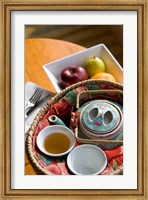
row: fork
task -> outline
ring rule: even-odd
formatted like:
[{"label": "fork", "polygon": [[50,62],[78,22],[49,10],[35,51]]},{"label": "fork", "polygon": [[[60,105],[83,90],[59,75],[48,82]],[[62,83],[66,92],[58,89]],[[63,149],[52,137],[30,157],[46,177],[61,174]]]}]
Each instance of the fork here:
[{"label": "fork", "polygon": [[37,102],[41,96],[43,92],[43,89],[38,87],[35,91],[34,93],[28,101],[27,101],[25,110],[26,112],[27,113],[30,108],[34,107]]}]

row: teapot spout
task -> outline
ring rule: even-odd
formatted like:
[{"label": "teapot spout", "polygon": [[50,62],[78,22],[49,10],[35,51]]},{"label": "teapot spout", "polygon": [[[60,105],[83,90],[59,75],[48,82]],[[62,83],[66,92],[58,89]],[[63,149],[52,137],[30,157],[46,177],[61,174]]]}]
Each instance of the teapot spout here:
[{"label": "teapot spout", "polygon": [[55,115],[51,115],[50,117],[49,115],[48,121],[55,125],[61,125],[66,126],[64,122],[58,117]]}]

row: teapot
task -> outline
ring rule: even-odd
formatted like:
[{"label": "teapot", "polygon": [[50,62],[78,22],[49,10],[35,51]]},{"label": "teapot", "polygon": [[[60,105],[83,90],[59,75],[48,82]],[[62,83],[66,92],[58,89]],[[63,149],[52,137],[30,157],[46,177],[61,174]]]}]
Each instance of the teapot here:
[{"label": "teapot", "polygon": [[123,141],[122,142],[123,136],[123,120],[122,105],[115,101],[105,98],[96,99],[86,102],[80,106],[80,96],[85,93],[98,93],[102,95],[103,94],[110,94],[111,96],[115,94],[123,96],[123,92],[119,90],[100,90],[95,91],[91,90],[92,91],[86,91],[80,92],[77,96],[77,103],[76,105],[77,111],[71,113],[71,127],[73,130],[78,141],[82,143],[93,143],[97,144],[103,149],[112,149],[121,145],[122,145]]}]

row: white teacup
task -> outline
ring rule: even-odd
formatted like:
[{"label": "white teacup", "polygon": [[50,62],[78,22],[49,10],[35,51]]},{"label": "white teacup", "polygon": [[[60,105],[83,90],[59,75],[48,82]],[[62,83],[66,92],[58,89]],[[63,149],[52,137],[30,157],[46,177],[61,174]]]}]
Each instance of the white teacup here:
[{"label": "white teacup", "polygon": [[59,125],[54,125],[46,127],[39,133],[39,134],[37,137],[37,145],[41,152],[42,152],[47,155],[55,157],[60,156],[62,156],[68,153],[74,148],[76,140],[73,133],[70,129],[65,126]]},{"label": "white teacup", "polygon": [[96,175],[101,173],[106,167],[107,163],[107,159],[106,155],[99,147],[89,144],[85,144],[76,147],[70,152],[67,158],[67,164],[72,173],[76,174],[77,175]]}]

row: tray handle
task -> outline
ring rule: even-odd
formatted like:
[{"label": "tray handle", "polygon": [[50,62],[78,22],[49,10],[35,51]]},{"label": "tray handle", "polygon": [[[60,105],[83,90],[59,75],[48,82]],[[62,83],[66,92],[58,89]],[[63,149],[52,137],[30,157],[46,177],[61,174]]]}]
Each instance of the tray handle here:
[{"label": "tray handle", "polygon": [[[79,109],[80,107],[80,96],[82,96],[84,94],[100,94],[107,93],[118,94],[123,95],[123,92],[120,90],[86,90],[88,91],[83,91],[78,93],[77,95],[76,104],[76,108]],[[91,96],[90,97],[91,99]]]}]

